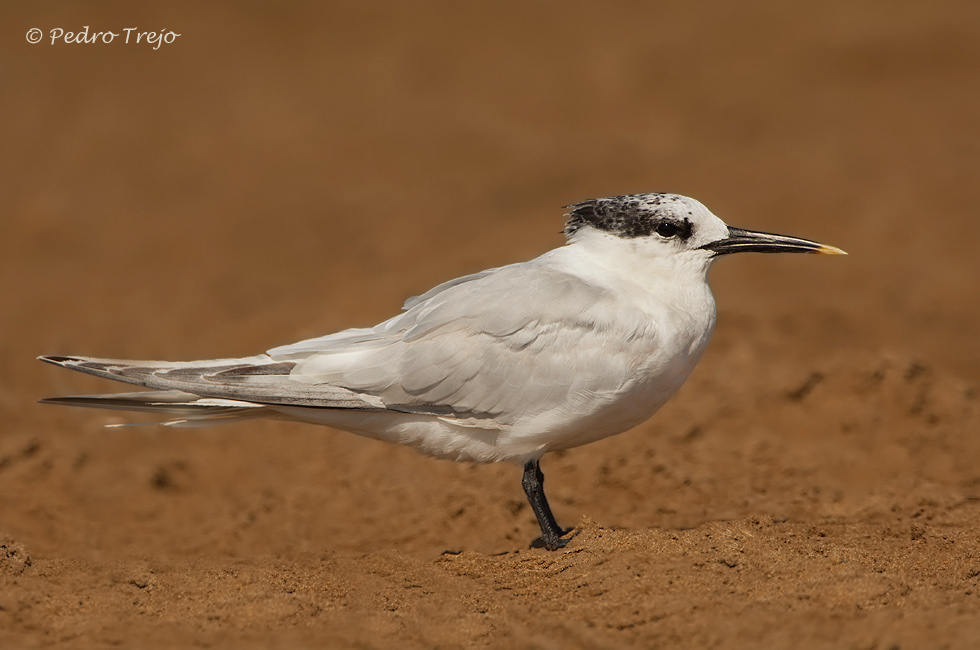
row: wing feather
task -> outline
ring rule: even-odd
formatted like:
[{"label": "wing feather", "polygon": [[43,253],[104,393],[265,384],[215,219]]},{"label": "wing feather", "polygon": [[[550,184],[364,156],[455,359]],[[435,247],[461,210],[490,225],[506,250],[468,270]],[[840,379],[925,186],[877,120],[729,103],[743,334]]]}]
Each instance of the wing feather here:
[{"label": "wing feather", "polygon": [[[629,342],[637,336],[653,337],[656,326],[640,311],[613,304],[614,298],[602,287],[550,268],[536,268],[529,274],[526,264],[498,269],[444,285],[407,304],[408,311],[372,329],[374,337],[361,332],[357,340],[326,337],[317,340],[321,350],[297,360],[291,376],[298,381],[318,385],[327,384],[378,397],[389,409],[453,415],[463,419],[493,419],[498,425],[504,425],[598,395],[614,392],[631,380],[640,361]],[[589,306],[583,310],[571,311],[568,305]]]},{"label": "wing feather", "polygon": [[303,384],[292,379],[289,373],[294,363],[272,362],[268,356],[262,355],[250,358],[188,362],[137,361],[60,356],[39,357],[43,361],[106,378],[164,391],[181,391],[198,396],[246,401],[272,405],[312,406],[326,408],[384,409],[384,405],[379,399],[337,386]]},{"label": "wing feather", "polygon": [[[247,358],[189,362],[127,361],[78,357],[45,357],[46,361],[99,376],[181,394],[270,405],[304,406],[335,409],[388,410],[430,415],[465,426],[492,429],[510,426],[524,420],[560,422],[562,414],[585,414],[641,375],[637,370],[657,344],[657,330],[648,313],[617,298],[615,291],[549,264],[547,254],[531,262],[494,269],[448,282],[405,303],[405,312],[374,327],[352,329],[272,349],[266,354]],[[115,397],[117,406],[130,405],[129,397]],[[635,345],[638,337],[646,339],[646,345]]]}]

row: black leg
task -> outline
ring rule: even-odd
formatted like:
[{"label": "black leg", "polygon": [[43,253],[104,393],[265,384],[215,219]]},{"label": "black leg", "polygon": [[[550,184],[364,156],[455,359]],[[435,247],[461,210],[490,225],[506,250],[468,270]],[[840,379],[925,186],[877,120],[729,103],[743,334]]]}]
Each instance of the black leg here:
[{"label": "black leg", "polygon": [[522,484],[530,504],[536,516],[542,531],[541,541],[546,549],[553,550],[564,547],[569,541],[561,538],[565,532],[557,523],[552,513],[543,489],[544,477],[537,460],[532,460],[525,464]]}]

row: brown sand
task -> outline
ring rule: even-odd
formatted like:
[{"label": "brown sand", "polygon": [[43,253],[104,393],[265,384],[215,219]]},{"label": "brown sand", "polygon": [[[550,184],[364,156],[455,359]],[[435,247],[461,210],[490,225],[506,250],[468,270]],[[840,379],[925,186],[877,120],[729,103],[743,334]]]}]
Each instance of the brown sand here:
[{"label": "brown sand", "polygon": [[[0,292],[0,647],[601,647],[972,648],[980,637],[980,360],[977,244],[980,240],[980,4],[881,2],[640,4],[402,3],[355,10],[351,3],[265,8],[257,3],[23,3],[4,7],[3,66]],[[103,428],[136,417],[36,405],[41,396],[110,390],[107,383],[39,364],[32,357],[44,353],[182,359],[240,355],[391,316],[404,298],[462,273],[529,258],[561,243],[561,205],[593,196],[667,189],[695,196],[732,224],[808,237],[848,249],[850,258],[748,256],[720,261],[712,275],[720,315],[715,340],[687,385],[659,415],[630,433],[544,459],[550,498],[560,520],[580,530],[563,552],[527,548],[538,529],[523,499],[518,467],[457,465],[325,428],[274,422],[174,431],[157,427]],[[28,28],[78,30],[173,29],[182,35],[170,46],[27,44]]]}]

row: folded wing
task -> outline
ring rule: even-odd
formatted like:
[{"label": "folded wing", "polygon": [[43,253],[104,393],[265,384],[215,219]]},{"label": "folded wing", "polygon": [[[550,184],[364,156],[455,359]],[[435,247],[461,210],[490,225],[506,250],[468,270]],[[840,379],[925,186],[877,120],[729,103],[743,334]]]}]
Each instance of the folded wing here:
[{"label": "folded wing", "polygon": [[[601,287],[553,269],[538,268],[526,273],[526,265],[513,265],[444,285],[408,303],[406,312],[371,329],[325,337],[270,351],[272,359],[289,359],[297,363],[291,373],[293,380],[314,386],[333,386],[380,398],[387,409],[504,426],[576,402],[600,401],[605,394],[613,394],[634,376],[639,360],[631,343],[637,336],[652,336],[655,327],[646,316],[633,308],[613,303],[614,298]],[[588,306],[572,312],[568,305]]]}]

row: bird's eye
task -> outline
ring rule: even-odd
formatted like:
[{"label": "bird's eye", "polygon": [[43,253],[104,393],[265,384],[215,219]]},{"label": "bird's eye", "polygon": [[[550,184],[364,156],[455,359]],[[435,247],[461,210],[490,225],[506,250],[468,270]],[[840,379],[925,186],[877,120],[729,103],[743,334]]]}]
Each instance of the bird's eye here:
[{"label": "bird's eye", "polygon": [[679,231],[677,224],[665,221],[658,224],[655,230],[658,235],[665,238],[670,238],[675,236]]}]

